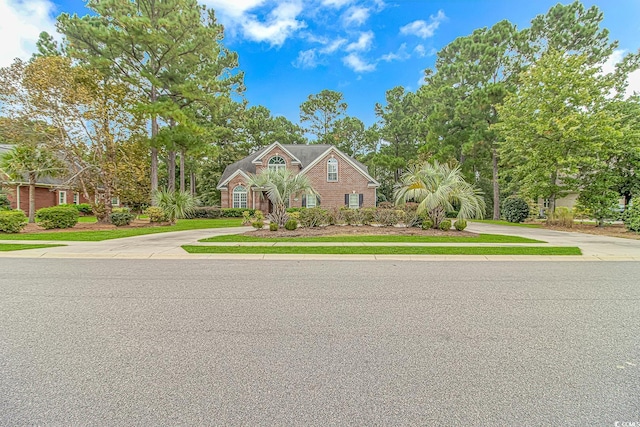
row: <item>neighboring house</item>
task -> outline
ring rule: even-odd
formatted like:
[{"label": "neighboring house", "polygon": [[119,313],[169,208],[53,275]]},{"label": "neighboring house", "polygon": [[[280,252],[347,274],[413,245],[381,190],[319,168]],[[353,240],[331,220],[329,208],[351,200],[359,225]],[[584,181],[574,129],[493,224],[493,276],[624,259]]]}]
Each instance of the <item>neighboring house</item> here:
[{"label": "neighboring house", "polygon": [[[75,191],[66,184],[60,179],[45,177],[40,177],[36,185],[35,194],[35,209],[54,206],[62,204],[71,204],[90,203],[79,192]],[[29,212],[29,183],[26,177],[20,180],[12,180],[7,176],[0,172],[0,183],[2,187],[7,193],[12,209],[20,209],[25,212]],[[9,144],[0,144],[0,157],[12,150],[14,146]],[[114,205],[119,205],[119,200],[114,199],[117,203]]]},{"label": "neighboring house", "polygon": [[248,208],[259,209],[266,213],[272,211],[271,204],[260,188],[250,188],[247,183],[250,174],[257,174],[266,169],[275,169],[286,168],[296,173],[306,175],[319,196],[302,195],[289,201],[288,207],[321,207],[329,208],[346,206],[350,208],[369,207],[376,207],[376,190],[380,184],[369,174],[366,166],[343,153],[333,145],[284,145],[276,142],[226,167],[217,187],[221,192],[221,208]]}]

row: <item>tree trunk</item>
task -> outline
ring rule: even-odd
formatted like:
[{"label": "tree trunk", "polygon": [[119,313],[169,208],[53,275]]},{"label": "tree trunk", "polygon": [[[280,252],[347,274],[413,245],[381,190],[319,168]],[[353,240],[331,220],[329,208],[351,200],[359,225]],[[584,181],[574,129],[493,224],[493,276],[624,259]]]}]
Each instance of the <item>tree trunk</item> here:
[{"label": "tree trunk", "polygon": [[556,208],[556,199],[557,195],[556,194],[557,176],[557,172],[553,172],[550,179],[553,190],[552,194],[549,198],[549,211],[547,217],[550,213],[552,216],[555,212]]},{"label": "tree trunk", "polygon": [[35,174],[31,173],[29,175],[29,202],[28,223],[35,223],[35,196],[36,182],[36,178]]},{"label": "tree trunk", "polygon": [[190,187],[191,195],[195,197],[196,193],[196,176],[195,172],[192,171],[190,174]]},{"label": "tree trunk", "polygon": [[176,153],[173,149],[168,152],[168,162],[167,166],[168,172],[168,177],[167,186],[169,191],[175,191],[175,180],[176,158]]},{"label": "tree trunk", "polygon": [[497,151],[495,147],[493,147],[492,152],[492,160],[493,168],[492,173],[493,195],[493,220],[500,220],[500,194],[498,176],[498,158]]},{"label": "tree trunk", "polygon": [[[151,183],[151,194],[155,193],[158,189],[158,149],[155,147],[151,147],[150,151],[151,157],[151,169],[150,173]],[[151,120],[151,133],[152,143],[155,143],[155,138],[158,133],[158,128],[157,115],[154,113]],[[156,89],[153,85],[151,91],[150,101],[153,103],[157,100]],[[153,198],[151,204],[154,205]]]},{"label": "tree trunk", "polygon": [[105,224],[110,224],[110,215],[113,213],[112,194],[111,189],[108,185],[105,189],[104,198],[104,216],[98,222]]},{"label": "tree trunk", "polygon": [[185,178],[185,149],[181,147],[180,154],[180,174],[179,178],[180,182],[180,189],[181,193],[186,191]]}]

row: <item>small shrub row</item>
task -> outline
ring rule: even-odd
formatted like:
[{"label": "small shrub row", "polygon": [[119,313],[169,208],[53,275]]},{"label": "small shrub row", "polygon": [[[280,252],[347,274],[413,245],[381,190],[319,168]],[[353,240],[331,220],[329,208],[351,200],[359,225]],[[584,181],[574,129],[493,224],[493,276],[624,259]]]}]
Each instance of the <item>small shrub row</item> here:
[{"label": "small shrub row", "polygon": [[86,215],[92,215],[93,213],[93,209],[91,205],[87,203],[82,203],[84,204],[62,204],[57,206],[60,207],[71,207],[75,208],[78,212],[83,214]]},{"label": "small shrub row", "polygon": [[624,224],[628,230],[633,232],[640,233],[640,198],[638,199],[633,199],[636,201],[631,206],[627,208],[623,215]]},{"label": "small shrub row", "polygon": [[40,226],[46,229],[51,229],[70,228],[76,225],[80,214],[76,208],[69,206],[56,206],[54,207],[42,208],[37,211],[35,217]]},{"label": "small shrub row", "polygon": [[23,211],[19,210],[2,210],[0,213],[0,232],[9,233],[17,233],[21,231],[27,224],[27,218]]}]

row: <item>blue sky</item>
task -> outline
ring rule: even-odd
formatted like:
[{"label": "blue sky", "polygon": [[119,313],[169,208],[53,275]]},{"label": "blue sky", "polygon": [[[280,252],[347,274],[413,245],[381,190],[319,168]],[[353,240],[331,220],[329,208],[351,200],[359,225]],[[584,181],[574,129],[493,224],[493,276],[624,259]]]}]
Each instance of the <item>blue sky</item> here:
[{"label": "blue sky", "polygon": [[[376,102],[384,103],[385,90],[400,85],[412,91],[417,88],[424,69],[433,66],[435,53],[457,37],[467,35],[477,28],[490,26],[503,19],[508,19],[520,28],[527,27],[534,16],[544,13],[558,1],[547,0],[313,0],[204,0],[205,4],[215,10],[219,19],[226,27],[225,45],[239,53],[241,69],[245,72],[246,98],[251,105],[265,105],[276,115],[283,115],[297,123],[299,119],[299,106],[309,95],[328,89],[342,92],[348,105],[347,114],[361,118],[368,126],[375,122],[374,106]],[[0,0],[0,30],[5,40],[0,49],[0,65],[5,66],[16,56],[28,57],[41,30],[54,31],[55,17],[62,12],[84,14],[88,12],[81,0]],[[640,47],[640,0],[610,0],[606,1],[584,1],[585,6],[596,5],[605,13],[604,26],[610,30],[612,39],[620,40],[620,50],[612,61],[619,59],[624,52],[635,51]],[[640,91],[640,74],[635,73],[632,80],[632,87]]]}]

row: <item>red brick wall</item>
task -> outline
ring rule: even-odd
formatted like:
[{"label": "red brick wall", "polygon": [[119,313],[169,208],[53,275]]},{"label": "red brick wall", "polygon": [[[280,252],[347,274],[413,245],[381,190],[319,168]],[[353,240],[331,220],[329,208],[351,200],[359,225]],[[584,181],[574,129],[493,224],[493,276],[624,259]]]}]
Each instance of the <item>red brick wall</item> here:
[{"label": "red brick wall", "polygon": [[[336,207],[341,207],[345,205],[345,194],[349,194],[354,192],[358,194],[363,194],[363,207],[376,207],[376,189],[368,187],[368,180],[353,166],[346,160],[337,154],[329,153],[310,169],[305,172],[311,181],[313,186],[320,195],[321,201],[320,206],[327,208]],[[338,160],[338,182],[327,182],[327,160],[333,156]],[[300,207],[302,203],[301,197],[299,200],[294,202],[292,206]]]},{"label": "red brick wall", "polygon": [[[55,206],[59,204],[59,192],[61,190],[42,187],[36,187],[35,192],[35,207],[36,211],[41,208]],[[11,202],[12,209],[20,209],[27,213],[29,209],[29,186],[20,186],[20,207],[17,206],[16,187],[10,187],[8,193],[8,197]],[[66,190],[67,194],[67,203],[72,205],[74,191]],[[79,198],[79,203],[90,203],[81,194]]]}]

